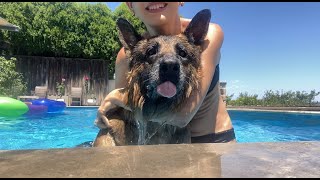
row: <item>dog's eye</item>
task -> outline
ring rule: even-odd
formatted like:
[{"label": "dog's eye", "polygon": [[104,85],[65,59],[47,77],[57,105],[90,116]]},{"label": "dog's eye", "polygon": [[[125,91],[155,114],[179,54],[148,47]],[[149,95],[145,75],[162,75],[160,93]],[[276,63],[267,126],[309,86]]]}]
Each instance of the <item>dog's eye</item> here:
[{"label": "dog's eye", "polygon": [[182,57],[186,57],[187,55],[187,54],[184,50],[180,49],[179,51],[179,55]]},{"label": "dog's eye", "polygon": [[148,49],[146,53],[148,55],[146,56],[151,56],[157,53],[157,51],[156,47],[152,47]]},{"label": "dog's eye", "polygon": [[184,58],[187,57],[188,54],[187,53],[184,46],[182,44],[178,43],[176,45],[176,51],[178,55]]}]

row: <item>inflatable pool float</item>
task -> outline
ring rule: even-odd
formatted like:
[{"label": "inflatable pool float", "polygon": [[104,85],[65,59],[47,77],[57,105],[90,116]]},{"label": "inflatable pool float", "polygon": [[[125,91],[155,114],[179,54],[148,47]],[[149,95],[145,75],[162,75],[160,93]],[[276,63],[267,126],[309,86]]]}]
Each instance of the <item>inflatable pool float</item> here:
[{"label": "inflatable pool float", "polygon": [[58,101],[47,99],[34,99],[36,100],[32,100],[31,103],[34,106],[46,106],[47,108],[47,112],[50,113],[57,112],[61,112],[66,108],[66,104],[64,102]]},{"label": "inflatable pool float", "polygon": [[9,117],[19,116],[25,114],[29,109],[27,105],[23,102],[19,100],[14,99],[9,97],[0,97],[0,116],[11,116]]},{"label": "inflatable pool float", "polygon": [[27,105],[29,109],[27,113],[24,115],[33,115],[38,114],[36,115],[40,114],[43,114],[48,112],[48,107],[44,105],[34,105],[30,102],[28,103],[26,102]]}]

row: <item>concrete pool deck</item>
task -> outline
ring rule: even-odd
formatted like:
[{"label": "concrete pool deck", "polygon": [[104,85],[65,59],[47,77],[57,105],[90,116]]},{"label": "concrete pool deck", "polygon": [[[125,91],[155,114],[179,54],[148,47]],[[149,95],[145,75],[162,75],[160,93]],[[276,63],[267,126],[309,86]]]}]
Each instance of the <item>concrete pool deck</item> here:
[{"label": "concrete pool deck", "polygon": [[20,150],[0,151],[0,178],[7,178],[20,177],[31,178],[50,177],[59,178],[66,177],[73,178],[77,177],[81,178],[90,177],[130,177],[134,178],[139,177],[176,177],[180,178],[185,177],[224,177],[222,178],[234,177],[320,177],[320,141],[309,141],[307,142],[292,142],[262,143],[208,144],[155,145],[139,146],[124,146],[105,148],[72,148],[58,149],[36,150]]}]

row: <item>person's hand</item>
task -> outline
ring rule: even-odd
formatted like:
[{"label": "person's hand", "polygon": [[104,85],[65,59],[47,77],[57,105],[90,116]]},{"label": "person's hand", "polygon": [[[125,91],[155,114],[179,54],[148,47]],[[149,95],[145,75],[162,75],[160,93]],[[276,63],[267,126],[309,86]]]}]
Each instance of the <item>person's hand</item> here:
[{"label": "person's hand", "polygon": [[112,91],[107,95],[98,109],[97,113],[97,117],[94,122],[94,123],[98,128],[103,129],[111,128],[110,122],[106,116],[106,113],[110,110],[119,107],[121,107],[127,110],[131,111],[131,110],[127,105],[127,98],[126,93],[125,93],[123,88],[119,88]]}]

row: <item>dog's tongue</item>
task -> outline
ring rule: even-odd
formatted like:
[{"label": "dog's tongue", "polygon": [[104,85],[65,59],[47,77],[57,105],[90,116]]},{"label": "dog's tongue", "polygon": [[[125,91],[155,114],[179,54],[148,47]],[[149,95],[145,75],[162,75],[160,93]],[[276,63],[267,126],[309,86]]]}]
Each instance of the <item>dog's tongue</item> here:
[{"label": "dog's tongue", "polygon": [[161,95],[162,96],[169,98],[173,97],[176,93],[176,87],[172,82],[168,81],[165,82],[157,86],[157,93]]}]

